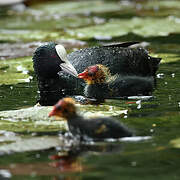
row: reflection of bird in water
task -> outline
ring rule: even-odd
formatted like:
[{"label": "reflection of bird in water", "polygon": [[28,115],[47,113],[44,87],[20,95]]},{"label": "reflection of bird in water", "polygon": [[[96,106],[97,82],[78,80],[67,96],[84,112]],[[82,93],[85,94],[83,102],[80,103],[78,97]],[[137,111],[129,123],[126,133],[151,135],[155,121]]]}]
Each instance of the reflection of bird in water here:
[{"label": "reflection of bird in water", "polygon": [[64,118],[67,120],[68,126],[71,133],[75,136],[79,136],[83,139],[86,139],[86,137],[91,138],[97,140],[102,140],[108,138],[116,138],[127,137],[132,136],[132,132],[120,122],[110,117],[100,117],[89,119],[85,119],[77,114],[74,100],[71,98],[63,98],[63,99],[59,101],[56,105],[54,105],[53,109],[49,114],[49,116],[56,116]]},{"label": "reflection of bird in water", "polygon": [[153,88],[153,83],[154,81],[152,77],[129,76],[124,76],[116,75],[112,76],[108,68],[103,65],[97,64],[96,65],[90,66],[83,71],[83,72],[78,75],[79,78],[84,79],[87,85],[86,86],[84,92],[85,96],[89,98],[93,98],[97,99],[98,102],[103,102],[105,98],[110,98],[124,96],[146,95],[148,95],[152,92]]},{"label": "reflection of bird in water", "polygon": [[84,155],[87,156],[87,154],[91,154],[92,153],[97,155],[102,154],[104,155],[113,153],[120,153],[122,150],[122,145],[119,143],[110,143],[104,142],[102,143],[96,143],[89,145],[91,144],[83,144],[83,143],[77,146],[74,146],[63,152],[61,151],[54,155],[52,155],[49,157],[52,161],[49,165],[51,166],[59,169],[59,171],[64,172],[81,172],[89,169],[87,168],[89,167],[84,166],[82,162],[83,161],[83,157]]},{"label": "reflection of bird in water", "polygon": [[156,72],[161,58],[154,58],[148,55],[148,53],[145,49],[141,48],[129,48],[130,45],[136,44],[136,42],[127,42],[129,43],[115,44],[108,46],[97,47],[87,48],[73,52],[67,55],[66,54],[63,48],[56,48],[60,46],[54,43],[50,43],[46,45],[40,46],[35,52],[33,58],[34,70],[37,76],[38,83],[38,87],[40,92],[40,98],[39,103],[42,105],[53,105],[61,98],[68,95],[83,94],[83,91],[85,84],[82,80],[76,78],[66,73],[61,72],[68,69],[60,67],[65,61],[72,64],[77,71],[79,73],[89,66],[96,64],[101,64],[106,65],[109,69],[112,75],[117,74],[125,76],[141,76],[145,77],[150,76],[155,77]]},{"label": "reflection of bird in water", "polygon": [[49,159],[56,161],[51,163],[50,162],[50,166],[56,167],[57,168],[62,172],[68,172],[66,171],[75,172],[82,172],[83,170],[83,168],[81,162],[76,156],[66,155],[53,155],[49,157],[51,158]]}]

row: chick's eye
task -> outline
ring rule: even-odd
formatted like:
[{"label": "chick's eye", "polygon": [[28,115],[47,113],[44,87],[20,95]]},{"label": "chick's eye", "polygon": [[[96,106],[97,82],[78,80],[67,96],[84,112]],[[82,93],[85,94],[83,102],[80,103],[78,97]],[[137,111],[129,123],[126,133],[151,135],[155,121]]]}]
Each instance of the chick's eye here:
[{"label": "chick's eye", "polygon": [[91,76],[95,76],[98,71],[99,67],[98,69],[98,66],[92,66],[88,68],[88,75]]},{"label": "chick's eye", "polygon": [[94,72],[90,70],[88,70],[88,75],[91,76],[95,75],[95,72]]},{"label": "chick's eye", "polygon": [[89,71],[88,74],[89,76],[93,76],[95,74],[93,72]]},{"label": "chick's eye", "polygon": [[64,109],[63,111],[64,113],[68,113],[68,109]]},{"label": "chick's eye", "polygon": [[61,110],[62,109],[61,106],[57,105],[56,108],[57,110]]}]

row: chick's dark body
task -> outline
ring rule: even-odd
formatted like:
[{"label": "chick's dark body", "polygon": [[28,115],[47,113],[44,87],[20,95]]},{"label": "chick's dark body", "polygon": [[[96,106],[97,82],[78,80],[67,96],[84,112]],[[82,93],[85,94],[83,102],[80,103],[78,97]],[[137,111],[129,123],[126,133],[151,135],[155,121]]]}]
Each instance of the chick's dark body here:
[{"label": "chick's dark body", "polygon": [[150,95],[153,90],[153,83],[154,79],[152,77],[148,77],[130,76],[119,76],[113,81],[109,82],[109,88],[110,92],[109,93],[111,97],[126,96],[147,95]]},{"label": "chick's dark body", "polygon": [[78,135],[92,137],[90,138],[96,139],[115,138],[128,137],[133,135],[131,131],[126,127],[118,121],[114,119],[110,118],[102,118],[84,119],[80,116],[76,116],[71,119],[68,119],[68,124],[70,131],[73,135]]},{"label": "chick's dark body", "polygon": [[116,74],[112,76],[110,70],[109,72],[109,68],[101,64],[97,64],[92,66],[87,67],[84,71],[78,74],[78,77],[82,79],[86,82],[86,86],[84,90],[84,95],[87,97],[91,99],[96,99],[98,103],[99,102],[103,102],[105,99],[110,98],[116,98],[130,96],[146,95],[150,95],[152,93],[153,89],[154,78],[152,77],[131,76],[124,76],[117,74]]},{"label": "chick's dark body", "polygon": [[84,95],[89,98],[94,98],[98,100],[99,102],[103,102],[105,98],[106,96],[106,98],[110,96],[110,91],[108,85],[108,83],[102,83],[100,84],[91,84],[86,86],[84,90]]},{"label": "chick's dark body", "polygon": [[[125,44],[113,45],[105,47],[97,47],[87,48],[70,53],[67,57],[71,64],[74,66],[78,73],[82,72],[86,67],[96,64],[102,64],[107,66],[110,70],[111,74],[129,75],[146,76],[151,76],[155,77],[156,72],[161,58],[154,58],[148,55],[147,51],[142,48],[130,48],[127,46],[134,43],[132,42]],[[42,105],[51,105],[55,104],[58,100],[66,95],[83,94],[83,90],[85,86],[84,81],[76,78],[68,74],[63,72],[58,75],[57,73],[62,70],[58,65],[62,62],[58,59],[57,54],[54,50],[56,43],[49,43],[48,45],[39,47],[35,52],[33,57],[34,69],[37,76],[38,83],[38,87],[40,92],[40,96],[39,103]]]}]

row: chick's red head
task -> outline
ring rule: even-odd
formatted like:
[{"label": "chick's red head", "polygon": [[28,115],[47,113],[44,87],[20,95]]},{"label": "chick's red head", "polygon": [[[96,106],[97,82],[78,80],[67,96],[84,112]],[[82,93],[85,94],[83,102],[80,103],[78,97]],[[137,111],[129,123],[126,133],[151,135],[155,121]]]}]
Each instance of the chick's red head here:
[{"label": "chick's red head", "polygon": [[78,74],[78,77],[85,80],[88,83],[86,84],[100,83],[104,82],[106,77],[106,69],[108,69],[104,66],[99,64],[91,66],[90,66],[83,71],[83,72]]},{"label": "chick's red head", "polygon": [[76,114],[76,112],[75,101],[71,98],[67,97],[69,98],[64,98],[58,101],[57,104],[55,104],[52,110],[49,114],[49,117],[54,116],[65,118],[67,119]]}]

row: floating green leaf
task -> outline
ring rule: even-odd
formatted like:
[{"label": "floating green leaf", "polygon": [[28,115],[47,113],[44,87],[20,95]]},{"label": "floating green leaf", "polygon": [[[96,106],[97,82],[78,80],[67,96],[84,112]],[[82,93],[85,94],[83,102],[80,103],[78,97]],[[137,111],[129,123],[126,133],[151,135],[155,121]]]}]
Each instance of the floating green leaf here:
[{"label": "floating green leaf", "polygon": [[178,139],[171,140],[170,143],[172,146],[172,147],[177,148],[179,149],[180,147],[180,138],[176,138]]},{"label": "floating green leaf", "polygon": [[1,60],[0,63],[0,84],[14,84],[24,82],[30,82],[30,81],[32,78],[33,77],[29,75],[29,72],[33,70],[32,63],[32,58],[28,57],[24,58],[21,58],[9,60]]},{"label": "floating green leaf", "polygon": [[175,21],[175,19],[169,17],[161,19],[148,17],[144,18],[134,17],[135,18],[127,19],[113,19],[106,23],[101,25],[92,26],[83,28],[77,28],[74,32],[77,36],[80,34],[79,38],[86,39],[90,38],[103,37],[111,37],[122,36],[132,32],[135,34],[145,37],[152,36],[166,36],[171,33],[180,32],[180,23]]},{"label": "floating green leaf", "polygon": [[26,138],[18,140],[15,142],[9,144],[1,145],[0,148],[0,152],[2,153],[17,152],[34,151],[42,150],[47,149],[58,146],[62,146],[63,144],[63,143],[58,137],[54,137],[42,136],[44,137],[40,137]]},{"label": "floating green leaf", "polygon": [[47,13],[54,14],[66,15],[73,14],[86,14],[93,13],[108,12],[117,11],[126,6],[122,5],[121,8],[119,4],[119,7],[116,2],[106,2],[97,0],[93,1],[89,0],[88,1],[70,2],[56,3],[58,2],[46,4],[41,4],[33,7],[37,10],[42,10]]}]

